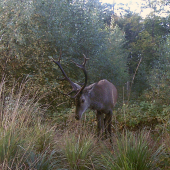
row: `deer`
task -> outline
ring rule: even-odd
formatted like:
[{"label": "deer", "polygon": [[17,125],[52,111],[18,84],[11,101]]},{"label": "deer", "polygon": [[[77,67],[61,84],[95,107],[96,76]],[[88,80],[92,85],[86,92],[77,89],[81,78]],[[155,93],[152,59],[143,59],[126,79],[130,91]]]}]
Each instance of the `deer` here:
[{"label": "deer", "polygon": [[[59,68],[64,76],[65,77],[61,80],[65,80],[69,82],[69,83],[72,87],[72,91],[66,94],[67,95],[75,100],[76,109],[75,110],[75,119],[79,120],[81,119],[84,112],[88,109],[96,110],[97,111],[96,115],[97,125],[97,135],[102,138],[105,136],[106,139],[107,137],[109,132],[110,138],[112,135],[111,130],[112,122],[112,118],[113,112],[112,111],[115,106],[117,99],[118,96],[116,87],[110,82],[108,80],[104,79],[87,86],[87,72],[85,68],[86,63],[88,59],[83,53],[84,59],[84,60],[83,64],[78,64],[74,62],[73,63],[83,71],[85,77],[84,82],[85,83],[81,86],[78,84],[73,82],[67,75],[63,69],[60,62],[61,58],[61,56],[60,56],[58,61],[56,61],[51,57],[52,61],[56,64],[57,64]],[[71,95],[74,91],[75,95]],[[111,137],[110,140],[111,142]]]}]

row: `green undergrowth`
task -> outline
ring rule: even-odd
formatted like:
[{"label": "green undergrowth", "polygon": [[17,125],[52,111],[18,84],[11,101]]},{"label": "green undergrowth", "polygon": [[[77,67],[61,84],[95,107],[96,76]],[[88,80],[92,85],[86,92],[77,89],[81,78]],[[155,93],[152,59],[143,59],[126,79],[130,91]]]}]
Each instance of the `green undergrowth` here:
[{"label": "green undergrowth", "polygon": [[158,148],[155,147],[156,142],[152,144],[149,140],[149,133],[145,132],[135,133],[126,131],[118,135],[115,139],[115,143],[113,146],[113,150],[114,150],[111,154],[110,150],[106,149],[106,151],[102,156],[106,169],[117,170],[123,170],[121,169],[130,170],[144,170],[156,169],[157,167],[157,163],[159,162],[159,158],[162,154],[163,150],[163,146],[162,145]]},{"label": "green undergrowth", "polygon": [[[96,135],[96,125],[97,125],[95,113],[91,111],[87,111],[84,115],[82,121],[75,120],[74,113],[74,108],[68,109],[60,113],[53,119],[47,119],[47,108],[39,104],[39,100],[43,98],[33,89],[29,88],[29,80],[22,81],[22,84],[15,84],[11,89],[7,88],[6,81],[2,80],[0,84],[0,165],[0,169],[7,170],[48,170],[84,170],[89,169],[94,170],[123,169],[127,170],[152,169],[168,169],[170,166],[170,146],[169,142],[170,138],[170,131],[168,119],[166,118],[163,123],[156,125],[163,126],[153,130],[158,134],[153,133],[152,129],[149,130],[144,128],[141,130],[131,131],[126,129],[127,126],[134,127],[130,124],[128,125],[130,118],[133,119],[136,113],[148,111],[150,109],[144,109],[136,105],[120,108],[118,112],[114,111],[113,122],[113,126],[114,134],[112,138],[113,144],[110,144],[109,140],[100,140]],[[160,111],[166,113],[169,113],[167,107]],[[126,123],[126,128],[125,125],[122,131],[120,127]],[[150,104],[147,108],[151,108]],[[163,129],[161,131],[157,129]]]},{"label": "green undergrowth", "polygon": [[164,105],[154,102],[156,101],[149,102],[141,101],[141,102],[128,105],[124,104],[120,109],[119,107],[116,113],[116,119],[119,123],[120,126],[119,127],[120,129],[125,127],[132,130],[145,128],[158,129],[161,131],[164,129],[164,125],[168,123],[169,121],[170,105]]}]

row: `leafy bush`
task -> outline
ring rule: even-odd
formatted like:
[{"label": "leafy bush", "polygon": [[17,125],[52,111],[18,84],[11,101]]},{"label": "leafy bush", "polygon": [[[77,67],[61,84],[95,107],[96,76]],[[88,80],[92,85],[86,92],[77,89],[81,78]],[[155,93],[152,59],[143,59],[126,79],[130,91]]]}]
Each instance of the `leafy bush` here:
[{"label": "leafy bush", "polygon": [[118,109],[117,114],[117,119],[122,126],[125,126],[132,129],[135,128],[142,128],[145,126],[152,127],[154,128],[157,124],[161,124],[167,122],[169,118],[169,105],[163,105],[154,101],[141,101],[141,102],[128,105],[124,104],[123,107]]}]

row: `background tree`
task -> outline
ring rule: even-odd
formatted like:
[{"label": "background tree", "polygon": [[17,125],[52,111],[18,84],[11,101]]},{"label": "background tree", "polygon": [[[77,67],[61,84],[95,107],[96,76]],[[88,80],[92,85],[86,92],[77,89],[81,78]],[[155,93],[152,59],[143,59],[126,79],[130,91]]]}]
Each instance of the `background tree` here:
[{"label": "background tree", "polygon": [[[126,57],[126,53],[123,47],[125,40],[123,32],[116,26],[114,24],[108,25],[105,19],[111,12],[110,8],[107,9],[107,5],[102,6],[100,2],[96,0],[90,1],[80,1],[54,0],[17,1],[6,0],[8,1],[0,1],[1,12],[1,49],[0,53],[1,57],[1,69],[2,75],[4,74],[13,78],[28,76],[35,80],[36,87],[41,87],[42,94],[46,92],[50,93],[48,101],[53,101],[59,94],[54,91],[58,91],[58,83],[56,79],[60,74],[60,70],[54,66],[48,58],[48,56],[54,56],[56,59],[61,53],[62,57],[62,64],[67,66],[66,69],[68,73],[68,76],[77,81],[83,81],[83,76],[80,70],[76,68],[70,61],[73,60],[78,63],[82,62],[82,54],[84,53],[90,60],[88,68],[89,78],[89,84],[103,78],[107,78],[111,81],[117,82],[117,85],[120,85],[126,81]],[[65,97],[60,96],[59,99],[64,99]],[[62,83],[61,87],[66,85]],[[94,74],[95,72],[99,74]]]},{"label": "background tree", "polygon": [[[135,76],[133,87],[133,91],[134,91],[136,95],[132,95],[136,97],[135,98],[141,94],[142,94],[143,90],[147,89],[149,86],[148,77],[149,73],[153,68],[156,61],[158,60],[159,56],[158,51],[160,44],[164,42],[169,31],[169,25],[168,18],[170,17],[162,17],[158,15],[157,16],[158,11],[154,2],[152,6],[149,6],[150,8],[155,6],[155,12],[151,12],[144,20],[139,14],[132,13],[131,11],[126,10],[126,12],[124,16],[120,16],[114,15],[115,23],[119,25],[119,27],[125,31],[126,42],[127,42],[124,47],[126,48],[129,53],[128,56],[128,66],[130,77],[130,79]],[[140,67],[138,67],[138,66],[140,62]],[[137,68],[137,73],[136,71]]]},{"label": "background tree", "polygon": [[58,88],[67,86],[63,81],[60,85],[56,79],[61,74],[57,67],[52,64],[47,56],[52,56],[57,59],[59,55],[62,55],[62,63],[64,68],[73,81],[82,82],[84,77],[82,72],[69,61],[73,60],[78,63],[82,63],[82,53],[91,59],[87,65],[89,80],[89,84],[97,81],[101,79],[106,78],[112,82],[121,89],[119,95],[122,91],[122,87],[127,81],[131,81],[135,74],[132,88],[134,95],[132,95],[136,100],[146,89],[150,88],[149,76],[155,66],[155,64],[159,62],[161,57],[160,48],[166,41],[169,30],[169,15],[163,17],[158,14],[166,12],[166,7],[169,3],[168,1],[159,3],[154,0],[144,6],[155,9],[144,19],[138,14],[126,9],[124,15],[119,16],[114,13],[114,5],[102,4],[97,0],[78,1],[58,0],[45,0],[25,1],[27,0],[17,1],[8,0],[6,1],[0,1],[0,31],[0,70],[2,74],[12,78],[16,78],[28,76],[34,79],[37,87],[41,87],[42,93],[48,92],[50,93],[48,101],[54,101],[57,95],[59,99],[64,100],[65,97],[59,95]]},{"label": "background tree", "polygon": [[166,42],[165,42],[160,46],[159,51],[159,58],[155,64],[153,70],[152,69],[149,75],[150,92],[149,93],[150,95],[148,96],[150,101],[151,100],[156,101],[156,103],[160,103],[163,105],[169,105],[170,103],[170,93],[169,89],[170,83],[170,51],[169,53],[170,45],[170,38],[168,34],[167,38]]}]

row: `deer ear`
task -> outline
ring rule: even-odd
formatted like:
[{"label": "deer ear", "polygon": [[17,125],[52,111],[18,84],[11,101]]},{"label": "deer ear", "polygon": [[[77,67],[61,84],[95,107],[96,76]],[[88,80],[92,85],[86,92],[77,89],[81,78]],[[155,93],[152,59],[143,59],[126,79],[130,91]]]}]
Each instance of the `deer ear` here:
[{"label": "deer ear", "polygon": [[81,86],[76,83],[74,83],[78,90],[82,89],[81,88]]},{"label": "deer ear", "polygon": [[93,90],[95,83],[89,86],[88,87],[88,96],[91,97],[93,92]]},{"label": "deer ear", "polygon": [[94,87],[96,83],[94,83],[92,84],[87,87],[88,91],[91,91]]}]

